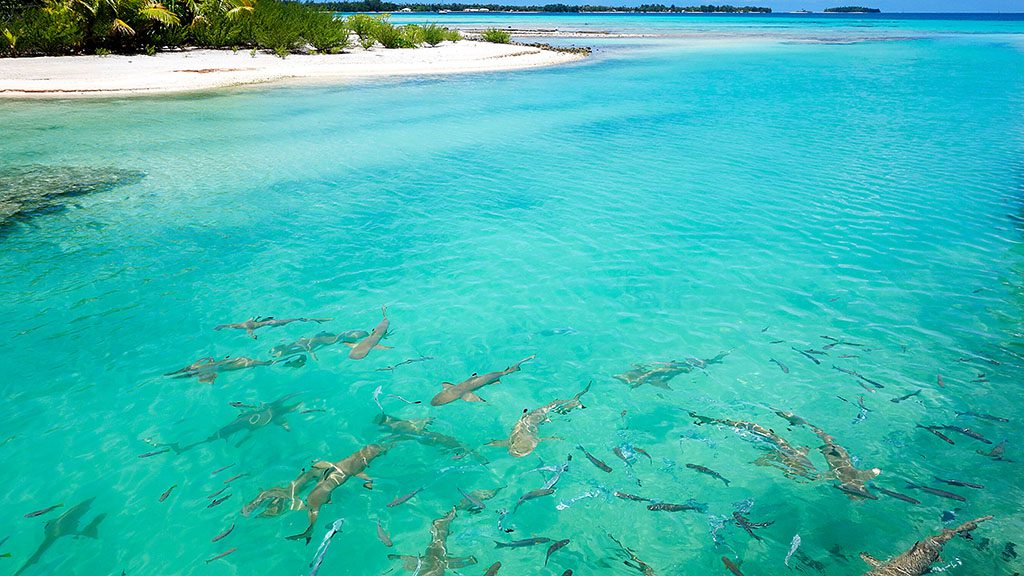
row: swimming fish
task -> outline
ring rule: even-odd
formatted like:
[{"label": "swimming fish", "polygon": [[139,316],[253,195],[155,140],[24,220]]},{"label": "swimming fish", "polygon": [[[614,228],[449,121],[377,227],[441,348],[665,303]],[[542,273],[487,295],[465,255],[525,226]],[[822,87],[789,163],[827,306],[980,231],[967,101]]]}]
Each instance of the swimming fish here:
[{"label": "swimming fish", "polygon": [[387,508],[392,508],[404,503],[410,499],[424,489],[421,487],[409,493],[395,498],[394,500],[387,504]]},{"label": "swimming fish", "polygon": [[614,491],[613,495],[621,499],[642,502],[651,502],[652,499],[634,495],[618,491]]},{"label": "swimming fish", "polygon": [[338,518],[332,525],[324,537],[313,559],[309,565],[311,569],[309,576],[316,576],[322,563],[324,557],[335,535],[340,532],[344,523],[344,518]]},{"label": "swimming fish", "polygon": [[631,388],[636,388],[646,384],[664,389],[671,390],[669,382],[678,375],[691,373],[695,369],[703,369],[710,365],[722,363],[728,352],[723,352],[713,358],[709,359],[687,358],[683,361],[674,361],[657,363],[654,368],[643,365],[634,365],[633,369],[613,377],[626,384]]},{"label": "swimming fish", "polygon": [[333,318],[304,318],[276,319],[273,317],[254,317],[242,322],[236,323],[222,324],[214,327],[215,332],[225,329],[240,329],[245,330],[246,334],[256,340],[255,330],[264,327],[276,327],[285,325],[295,322],[312,322],[321,323],[333,320]]},{"label": "swimming fish", "polygon": [[570,539],[564,539],[554,543],[548,548],[545,559],[544,566],[546,566],[552,554],[558,550],[564,547],[570,543]]},{"label": "swimming fish", "polygon": [[954,486],[971,488],[976,489],[983,489],[986,488],[982,485],[965,481],[950,479],[943,479],[936,476],[933,476],[934,479],[939,482]]},{"label": "swimming fish", "polygon": [[223,484],[227,485],[236,480],[250,475],[247,473],[242,473],[227,479],[223,481]]},{"label": "swimming fish", "polygon": [[788,374],[790,371],[788,367],[786,365],[779,361],[773,358],[770,358],[770,361],[776,364],[782,371],[784,373]]},{"label": "swimming fish", "polygon": [[447,539],[449,534],[449,527],[456,514],[454,506],[449,513],[443,517],[434,520],[431,525],[431,541],[423,555],[418,556],[389,554],[388,558],[392,560],[402,560],[404,568],[421,576],[442,576],[446,570],[457,570],[474,564],[478,561],[473,556],[463,557],[453,557],[448,555]]},{"label": "swimming fish", "polygon": [[761,537],[754,533],[754,529],[767,527],[772,525],[775,521],[771,521],[756,523],[751,522],[738,511],[734,511],[733,516],[735,523],[756,540],[761,541]]},{"label": "swimming fish", "polygon": [[551,488],[541,488],[529,492],[520,497],[512,511],[514,512],[519,508],[521,504],[527,501],[552,494],[556,491]]},{"label": "swimming fish", "polygon": [[923,389],[919,389],[914,392],[909,393],[899,397],[890,399],[891,402],[895,403],[899,403],[913,397],[921,394],[922,390]]},{"label": "swimming fish", "polygon": [[211,473],[211,476],[216,475],[221,472],[226,470],[236,465],[236,463],[232,463],[232,464],[227,465],[215,470]]},{"label": "swimming fish", "polygon": [[393,543],[389,535],[383,526],[379,518],[378,517],[377,524],[377,535],[379,540],[387,547],[392,547]]},{"label": "swimming fish", "polygon": [[726,556],[722,556],[721,559],[726,568],[733,574],[736,576],[743,576],[743,575],[738,566],[734,563]]},{"label": "swimming fish", "polygon": [[478,510],[482,510],[486,508],[486,505],[478,498],[470,493],[466,492],[460,488],[457,489],[463,496],[467,501],[473,504],[473,509]]},{"label": "swimming fish", "polygon": [[533,546],[539,544],[548,543],[552,541],[550,538],[542,537],[535,537],[532,538],[508,542],[504,542],[494,541],[495,545],[495,548],[517,548]]},{"label": "swimming fish", "polygon": [[313,359],[318,359],[316,350],[339,343],[355,343],[367,337],[369,333],[363,330],[350,330],[339,334],[322,331],[311,337],[303,337],[290,344],[279,344],[271,348],[269,352],[272,358],[283,358],[304,353],[308,353]]},{"label": "swimming fish", "polygon": [[792,538],[790,547],[784,561],[784,565],[788,567],[789,565],[789,561],[793,555],[801,545],[801,538],[798,533]]},{"label": "swimming fish", "polygon": [[710,476],[722,480],[726,486],[729,486],[730,482],[729,480],[725,478],[719,473],[704,466],[690,463],[687,463],[685,466],[696,471]]},{"label": "swimming fish", "polygon": [[[260,403],[256,405],[239,405],[239,413],[229,422],[211,433],[208,437],[182,446],[177,442],[168,444],[178,455],[202,445],[212,443],[218,440],[229,442],[237,435],[241,435],[240,439],[235,443],[235,447],[239,447],[245,442],[251,439],[258,430],[271,425],[276,425],[287,431],[290,427],[286,417],[303,405],[301,401],[289,402],[298,394],[288,394],[268,403]],[[233,464],[213,473],[213,475],[234,465]]]},{"label": "swimming fish", "polygon": [[207,498],[210,499],[214,498],[222,493],[228,489],[228,486],[225,486],[220,489],[208,495]]},{"label": "swimming fish", "polygon": [[176,486],[176,484],[174,484],[164,492],[160,496],[158,501],[161,502],[165,501],[169,496]]},{"label": "swimming fish", "polygon": [[966,502],[966,498],[957,494],[943,490],[921,485],[919,485],[908,482],[906,486],[907,488],[916,489],[938,496],[962,502]]},{"label": "swimming fish", "polygon": [[967,416],[991,421],[1004,423],[1008,423],[1009,419],[1003,417],[995,416],[989,414],[972,412],[966,412],[954,411],[957,416]]},{"label": "swimming fish", "polygon": [[951,445],[955,445],[955,442],[947,436],[939,432],[939,427],[935,426],[928,426],[917,424],[916,427],[924,429],[930,432],[937,437],[941,439],[947,443]]},{"label": "swimming fish", "polygon": [[791,349],[799,353],[812,361],[817,365],[821,365],[821,361],[819,360],[807,351],[799,349],[795,347],[791,347]]},{"label": "swimming fish", "polygon": [[207,508],[211,508],[217,506],[222,503],[228,499],[233,495],[229,494],[221,498],[213,500],[208,504]]},{"label": "swimming fish", "polygon": [[916,505],[922,504],[921,502],[913,498],[900,493],[896,492],[880,487],[876,486],[872,486],[873,488],[881,493],[896,499]]},{"label": "swimming fish", "polygon": [[54,505],[38,510],[28,513],[23,516],[26,518],[31,518],[40,516],[63,506],[62,502],[61,504]]},{"label": "swimming fish", "polygon": [[221,533],[211,539],[211,542],[216,542],[221,540],[228,536],[235,528],[235,524],[232,524],[228,529]]},{"label": "swimming fish", "polygon": [[869,379],[855,371],[850,370],[839,367],[840,366],[833,365],[832,367],[836,370],[853,376],[864,382],[870,384],[876,388],[884,388],[883,385],[875,381]]},{"label": "swimming fish", "polygon": [[500,378],[519,371],[522,364],[535,358],[535,356],[530,356],[502,370],[491,372],[481,375],[475,373],[465,380],[456,385],[446,381],[442,383],[443,390],[436,395],[430,402],[432,406],[441,406],[462,399],[469,402],[485,402],[475,392],[486,386],[500,383]]},{"label": "swimming fish", "polygon": [[394,365],[376,369],[378,371],[392,371],[400,366],[418,362],[433,360],[435,358],[427,356],[423,356],[415,359],[408,359],[402,362],[400,362]]},{"label": "swimming fish", "polygon": [[371,332],[367,337],[357,343],[345,343],[352,348],[349,354],[350,359],[357,360],[365,358],[371,350],[378,349],[391,349],[378,343],[387,335],[389,326],[389,320],[386,315],[386,307],[383,305],[381,309],[383,317],[381,321]]},{"label": "swimming fish", "polygon": [[502,565],[500,561],[491,565],[484,574],[483,576],[496,576],[498,573]]},{"label": "swimming fish", "polygon": [[225,557],[237,551],[237,548],[232,548],[215,556],[205,561],[208,564],[214,561]]},{"label": "swimming fish", "polygon": [[164,374],[176,378],[188,378],[195,377],[199,383],[213,384],[220,373],[234,371],[256,367],[273,365],[276,361],[263,361],[245,357],[235,357],[226,356],[220,360],[216,360],[212,357],[204,357],[181,369]]},{"label": "swimming fish", "polygon": [[943,425],[942,429],[953,431],[988,444],[992,444],[992,442],[984,437],[980,433],[976,432],[969,428],[962,427],[951,425]]},{"label": "swimming fish", "polygon": [[616,543],[621,550],[629,556],[629,560],[623,561],[623,564],[642,572],[644,576],[657,576],[651,566],[640,559],[633,550],[623,545],[622,543],[609,533],[607,534],[612,541]]},{"label": "swimming fish", "polygon": [[139,459],[144,459],[171,451],[169,448],[163,448],[165,449],[145,453],[138,456]]},{"label": "swimming fish", "polygon": [[976,450],[977,453],[986,456],[995,460],[1002,460],[1004,454],[1007,441],[1008,440],[1004,440],[995,446],[994,446],[992,450],[988,452],[984,452],[980,450]]},{"label": "swimming fish", "polygon": [[699,505],[691,504],[656,503],[647,506],[648,511],[666,511],[670,512],[685,511],[702,511],[702,509]]},{"label": "swimming fish", "polygon": [[612,469],[604,462],[598,459],[591,454],[581,445],[576,445],[585,455],[588,460],[595,466],[605,472],[608,473],[612,472]]},{"label": "swimming fish", "polygon": [[967,535],[978,527],[980,523],[989,520],[993,516],[986,516],[970,521],[952,529],[944,529],[940,534],[928,537],[915,543],[912,547],[893,559],[883,562],[865,553],[861,553],[861,557],[872,569],[864,576],[921,576],[929,571],[932,564],[938,560],[944,545],[956,535]]}]

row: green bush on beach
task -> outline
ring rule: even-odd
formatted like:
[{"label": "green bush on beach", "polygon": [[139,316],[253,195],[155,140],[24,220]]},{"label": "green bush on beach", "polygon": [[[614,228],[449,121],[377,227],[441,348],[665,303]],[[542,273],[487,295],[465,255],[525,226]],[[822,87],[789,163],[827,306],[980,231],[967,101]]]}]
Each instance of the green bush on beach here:
[{"label": "green bush on beach", "polygon": [[282,0],[167,0],[163,3],[157,0],[37,0],[18,4],[20,8],[0,13],[0,56],[135,53],[151,54],[168,48],[193,47],[268,50],[282,56],[297,52],[337,53],[350,46],[350,35],[354,34],[365,49],[378,43],[387,48],[413,48],[423,44],[436,45],[443,41],[462,39],[459,33],[433,24],[428,26],[394,26],[387,15],[356,14],[346,18],[338,18],[314,5]]},{"label": "green bush on beach", "polygon": [[511,43],[511,35],[506,31],[495,28],[490,28],[481,33],[481,39],[486,42],[505,44]]}]

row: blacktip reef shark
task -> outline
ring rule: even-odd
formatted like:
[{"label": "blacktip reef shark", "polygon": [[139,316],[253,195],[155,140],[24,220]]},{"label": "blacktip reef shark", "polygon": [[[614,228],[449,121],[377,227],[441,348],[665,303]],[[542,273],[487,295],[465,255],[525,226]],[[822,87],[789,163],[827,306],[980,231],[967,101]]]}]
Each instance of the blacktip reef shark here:
[{"label": "blacktip reef shark", "polygon": [[95,498],[90,498],[70,508],[57,518],[47,521],[44,527],[44,539],[37,549],[13,576],[17,576],[21,574],[30,566],[36,563],[49,548],[59,539],[66,536],[81,536],[98,539],[97,527],[107,515],[103,512],[97,516],[87,525],[83,528],[79,528],[82,519],[88,512]]},{"label": "blacktip reef shark", "polygon": [[916,542],[912,547],[895,558],[885,562],[879,560],[865,553],[861,553],[860,557],[873,568],[863,576],[920,576],[929,572],[932,564],[938,560],[944,545],[956,535],[962,535],[966,536],[982,522],[992,519],[992,516],[985,516],[965,523],[950,529],[943,529],[940,534],[928,537],[921,541]]},{"label": "blacktip reef shark", "polygon": [[155,444],[159,447],[169,446],[178,454],[182,453],[204,444],[212,443],[219,439],[227,441],[237,434],[246,434],[234,446],[238,447],[251,438],[256,430],[274,424],[290,430],[285,416],[301,407],[301,402],[292,403],[288,401],[299,394],[290,394],[268,403],[261,403],[255,406],[238,405],[240,412],[233,421],[220,428],[205,439],[182,446],[178,442],[167,444]]},{"label": "blacktip reef shark", "polygon": [[269,351],[271,358],[284,358],[308,352],[313,359],[317,359],[316,350],[333,345],[339,342],[347,344],[355,343],[367,337],[369,333],[364,330],[351,330],[338,334],[322,331],[311,337],[301,338],[289,344],[281,344],[273,346]]},{"label": "blacktip reef shark", "polygon": [[164,374],[176,378],[185,378],[196,377],[200,383],[213,383],[221,372],[233,371],[260,366],[273,365],[275,361],[262,361],[245,357],[235,357],[226,356],[220,360],[216,360],[212,357],[204,357],[181,369]]},{"label": "blacktip reef shark", "polygon": [[456,385],[446,381],[442,383],[443,390],[436,395],[431,401],[431,406],[441,406],[460,399],[470,402],[485,402],[482,398],[477,395],[476,391],[486,386],[500,383],[500,378],[519,371],[522,364],[535,358],[534,354],[500,371],[491,372],[481,375],[475,373],[465,380]]},{"label": "blacktip reef shark", "polygon": [[555,400],[532,411],[524,410],[520,418],[514,426],[507,440],[495,440],[488,443],[489,446],[507,446],[510,455],[517,457],[523,457],[533,452],[542,440],[550,440],[556,438],[539,438],[539,426],[550,421],[549,414],[553,412],[567,414],[576,408],[585,408],[580,399],[590,388],[590,383],[584,389],[568,400]]},{"label": "blacktip reef shark", "polygon": [[296,322],[312,322],[321,323],[333,320],[333,318],[301,318],[279,319],[272,317],[253,317],[243,322],[223,324],[214,327],[214,330],[219,331],[225,329],[238,329],[245,330],[246,334],[252,338],[257,340],[255,330],[264,327],[276,327],[285,325]]},{"label": "blacktip reef shark", "polygon": [[381,310],[383,318],[380,322],[371,332],[368,336],[356,343],[346,343],[351,349],[349,355],[350,359],[357,360],[365,358],[372,349],[390,349],[391,347],[381,345],[380,341],[388,335],[389,325],[389,320],[386,315],[386,306],[382,306]]},{"label": "blacktip reef shark", "polygon": [[853,499],[859,498],[876,499],[878,498],[867,489],[866,482],[872,480],[880,474],[881,470],[877,468],[862,470],[856,468],[848,451],[836,442],[835,439],[821,429],[811,424],[802,418],[790,412],[778,412],[777,414],[795,425],[805,425],[822,440],[823,445],[818,448],[827,461],[830,471],[830,475],[840,483],[835,486]]},{"label": "blacktip reef shark", "polygon": [[683,361],[673,361],[661,363],[656,363],[654,368],[644,365],[634,365],[633,369],[613,377],[633,388],[646,384],[665,389],[670,390],[669,381],[681,374],[689,373],[696,369],[703,369],[712,364],[720,364],[729,352],[722,352],[713,358],[704,360],[696,358],[688,358]]},{"label": "blacktip reef shark", "polygon": [[697,425],[708,424],[724,425],[751,435],[760,441],[767,443],[770,447],[770,452],[754,461],[757,465],[774,467],[780,469],[786,477],[792,479],[803,478],[809,480],[817,480],[819,475],[813,464],[807,456],[809,448],[805,446],[795,447],[772,430],[764,427],[756,423],[736,420],[714,418],[700,415],[690,410],[689,414]]},{"label": "blacktip reef shark", "polygon": [[483,464],[490,462],[475,450],[454,437],[427,429],[435,418],[427,418],[412,420],[404,420],[381,413],[375,417],[374,422],[390,432],[390,439],[399,440],[413,440],[423,445],[435,447],[454,452],[458,455],[470,455]]},{"label": "blacktip reef shark", "polygon": [[431,527],[431,541],[424,554],[420,556],[400,555],[389,554],[388,558],[392,560],[402,560],[404,570],[412,572],[417,576],[441,576],[449,570],[456,570],[478,563],[474,556],[454,557],[448,555],[447,544],[450,524],[457,514],[454,506],[446,515],[433,521]]},{"label": "blacktip reef shark", "polygon": [[[268,508],[259,516],[274,516],[283,512],[285,503],[291,511],[306,508],[309,522],[307,528],[301,533],[286,537],[291,540],[304,540],[309,543],[321,507],[330,502],[332,492],[353,477],[364,480],[364,486],[368,489],[372,487],[372,480],[365,472],[371,461],[386,451],[384,446],[375,444],[365,446],[349,456],[337,462],[321,461],[314,462],[310,469],[303,472],[286,487],[275,487],[261,492],[258,496],[243,507],[242,514],[247,515],[266,502]],[[305,486],[318,477],[319,479],[304,501],[297,496]]]}]

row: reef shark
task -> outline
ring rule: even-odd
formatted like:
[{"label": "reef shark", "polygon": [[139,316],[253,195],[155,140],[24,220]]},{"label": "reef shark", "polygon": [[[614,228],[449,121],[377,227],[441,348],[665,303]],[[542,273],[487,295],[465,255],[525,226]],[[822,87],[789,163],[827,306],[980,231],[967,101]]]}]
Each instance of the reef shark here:
[{"label": "reef shark", "polygon": [[517,457],[523,457],[531,453],[539,444],[543,440],[549,440],[557,438],[539,438],[539,426],[550,421],[549,414],[553,412],[561,414],[567,414],[576,408],[585,408],[580,399],[590,388],[590,384],[570,399],[561,399],[555,400],[532,411],[524,410],[520,418],[514,426],[507,440],[495,440],[488,443],[489,446],[507,446],[510,455]]},{"label": "reef shark", "polygon": [[[372,487],[372,479],[364,472],[371,461],[386,451],[385,447],[373,443],[361,448],[349,456],[337,462],[321,461],[314,462],[310,470],[302,472],[288,487],[277,487],[262,491],[256,498],[243,507],[243,514],[247,515],[265,502],[269,503],[268,508],[261,516],[270,516],[280,514],[283,510],[284,502],[288,503],[291,510],[306,508],[309,521],[307,528],[301,533],[286,537],[291,540],[304,540],[309,543],[321,507],[330,502],[332,492],[353,477],[365,480],[364,485],[368,489]],[[296,496],[309,482],[318,477],[319,479],[306,498],[304,504]]]},{"label": "reef shark", "polygon": [[97,516],[84,528],[80,529],[79,524],[90,508],[95,498],[90,498],[70,508],[60,516],[54,519],[47,521],[44,527],[44,539],[37,549],[13,576],[18,576],[30,566],[36,563],[49,548],[59,539],[66,536],[83,536],[96,539],[98,535],[97,528],[107,514],[102,513]]},{"label": "reef shark", "polygon": [[501,378],[515,372],[519,371],[522,364],[536,357],[531,356],[521,360],[501,371],[490,372],[482,375],[475,373],[465,380],[456,385],[449,382],[442,382],[443,390],[436,395],[431,401],[431,406],[441,406],[461,399],[471,402],[485,402],[475,392],[482,387],[499,383]]},{"label": "reef shark", "polygon": [[878,498],[867,489],[866,482],[875,478],[882,472],[876,467],[868,470],[861,470],[855,467],[848,451],[823,430],[790,412],[777,412],[778,415],[786,419],[795,425],[805,425],[822,440],[823,444],[818,448],[827,461],[831,476],[839,482],[836,487],[852,498],[859,498],[876,499]]},{"label": "reef shark", "polygon": [[200,383],[213,383],[221,372],[234,371],[259,366],[273,365],[275,361],[262,361],[244,357],[231,358],[229,355],[220,360],[216,360],[212,357],[204,357],[183,368],[164,374],[175,378],[185,378],[196,377]]},{"label": "reef shark", "polygon": [[772,430],[752,422],[714,418],[700,415],[690,410],[689,414],[694,420],[697,425],[708,424],[715,424],[724,425],[749,434],[771,446],[769,453],[759,458],[753,463],[763,466],[769,466],[781,469],[787,478],[795,479],[799,477],[811,480],[818,480],[819,476],[813,464],[807,456],[809,448],[805,446],[795,447]]},{"label": "reef shark", "polygon": [[369,333],[364,330],[351,330],[338,334],[334,334],[326,331],[320,332],[313,336],[301,338],[290,344],[282,344],[276,345],[270,349],[270,356],[274,358],[284,358],[303,353],[309,353],[312,358],[317,359],[316,350],[341,342],[347,344],[355,343],[367,337]]},{"label": "reef shark", "polygon": [[873,568],[863,576],[920,576],[929,572],[932,564],[937,561],[945,544],[955,536],[959,534],[967,535],[972,531],[977,528],[979,523],[992,519],[991,515],[973,520],[951,529],[943,529],[940,534],[916,542],[912,547],[895,558],[885,562],[879,560],[865,553],[861,553],[861,558]]},{"label": "reef shark", "polygon": [[487,464],[488,460],[472,448],[458,440],[454,437],[427,429],[435,418],[428,418],[413,420],[404,420],[381,413],[375,417],[374,423],[390,431],[390,435],[396,440],[410,439],[427,446],[431,446],[455,452],[464,455],[471,455],[481,463]]},{"label": "reef shark", "polygon": [[240,329],[245,330],[246,334],[256,340],[255,330],[264,327],[274,327],[286,325],[295,322],[312,322],[321,323],[333,320],[333,318],[302,318],[276,319],[273,317],[253,317],[243,322],[223,324],[216,326],[214,330],[219,331],[225,329]]},{"label": "reef shark", "polygon": [[383,318],[380,322],[371,332],[368,336],[356,343],[345,342],[351,349],[349,355],[350,359],[356,360],[365,358],[372,349],[390,349],[391,347],[381,345],[380,341],[387,336],[389,327],[389,320],[386,315],[386,306],[382,306],[381,310]]},{"label": "reef shark", "polygon": [[668,382],[680,374],[689,373],[698,368],[703,369],[709,365],[721,363],[729,352],[722,352],[713,358],[704,360],[696,358],[688,358],[681,362],[675,361],[657,363],[654,368],[644,365],[634,365],[633,369],[613,377],[634,388],[647,384],[664,389],[671,390]]},{"label": "reef shark", "polygon": [[182,446],[177,443],[165,444],[160,444],[156,446],[169,446],[178,454],[185,452],[203,444],[211,443],[219,439],[227,441],[235,434],[248,433],[234,445],[238,447],[251,438],[255,431],[268,425],[275,424],[289,431],[286,416],[300,407],[303,403],[299,402],[291,403],[287,402],[298,394],[290,394],[268,403],[262,403],[256,406],[247,406],[240,408],[240,414],[231,422],[217,430],[206,439]]},{"label": "reef shark", "polygon": [[474,556],[454,557],[448,555],[447,544],[450,524],[457,514],[454,507],[444,516],[434,520],[431,525],[431,541],[424,554],[420,556],[400,555],[389,554],[388,558],[392,560],[402,560],[404,570],[413,572],[417,576],[442,576],[448,570],[456,570],[478,563]]}]

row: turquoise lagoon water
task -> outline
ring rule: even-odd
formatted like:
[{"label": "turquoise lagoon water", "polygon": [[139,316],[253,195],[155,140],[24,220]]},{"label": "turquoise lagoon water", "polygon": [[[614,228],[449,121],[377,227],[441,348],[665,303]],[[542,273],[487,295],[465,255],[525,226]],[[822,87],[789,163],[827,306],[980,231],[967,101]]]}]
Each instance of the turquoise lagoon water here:
[{"label": "turquoise lagoon water", "polygon": [[[938,565],[952,574],[1013,574],[1022,564],[1005,547],[1021,541],[1023,357],[1024,21],[863,21],[881,40],[840,44],[790,41],[822,37],[824,26],[794,19],[777,38],[773,18],[678,20],[676,32],[658,38],[610,40],[586,63],[541,70],[329,86],[264,87],[178,97],[0,103],[2,169],[61,166],[145,172],[140,181],[68,200],[67,206],[6,225],[0,243],[0,390],[3,394],[0,540],[2,571],[15,573],[43,541],[43,524],[79,502],[95,497],[82,525],[104,512],[97,538],[61,538],[23,574],[304,574],[331,522],[346,519],[323,561],[320,574],[382,574],[402,571],[386,554],[421,555],[430,541],[429,526],[471,490],[505,487],[476,515],[462,509],[451,525],[448,553],[478,559],[460,574],[479,574],[499,560],[502,574],[633,574],[609,532],[659,574],[725,574],[726,555],[746,574],[863,574],[859,551],[887,559],[927,534],[976,516],[995,514],[969,541],[953,540]],[[387,413],[404,419],[435,418],[430,427],[477,449],[489,463],[412,441],[399,441],[369,466],[374,490],[346,483],[323,508],[310,545],[284,539],[306,526],[303,511],[270,518],[243,517],[239,510],[263,488],[285,485],[315,459],[338,460],[386,435],[375,423],[377,387]],[[808,452],[818,472],[828,471],[817,436],[778,417],[773,410],[791,410],[830,433],[860,467],[883,469],[873,485],[919,499],[850,500],[829,478],[798,482],[755,462],[770,447],[727,427],[694,424],[688,412],[760,423]],[[301,368],[280,364],[222,373],[212,384],[163,376],[204,356],[270,359],[270,348],[318,332],[373,328],[386,304],[393,333],[363,361],[349,360],[344,346],[324,347]],[[201,441],[237,417],[231,402],[266,403],[295,392],[303,403],[283,427],[271,425],[183,452],[140,457],[163,443]],[[521,460],[484,443],[507,436],[521,412],[573,394],[592,381],[583,410],[554,415],[539,433],[553,437]],[[520,371],[479,392],[486,402],[429,406],[444,381],[456,382],[536,354]],[[639,364],[712,358],[724,351],[724,360],[673,378],[670,390],[648,385],[632,388],[614,377]],[[255,316],[335,318],[257,330],[258,339],[214,326]],[[509,510],[570,454],[574,457],[552,495],[525,502],[498,527],[499,510]],[[1006,439],[1003,461],[978,454],[994,447],[951,430],[949,445],[917,424],[967,426],[996,444]],[[706,511],[661,512],[611,495],[618,490],[669,503],[700,502]],[[496,549],[492,541],[535,537],[571,540],[544,565],[547,545]],[[715,31],[738,21],[744,30],[701,42],[679,38],[695,21]],[[730,520],[737,509],[753,522],[775,521],[752,538]],[[957,492],[963,503],[906,488],[908,481]],[[628,467],[611,450],[646,450]],[[933,476],[985,485],[976,490],[940,484]],[[607,474],[586,460],[578,443],[614,470]],[[730,480],[729,485],[685,466],[704,465]],[[803,543],[787,568],[783,562],[795,533]],[[829,35],[845,35],[862,20],[844,19]],[[957,410],[997,415],[1009,423],[956,415]],[[388,549],[376,537],[378,519],[395,543]],[[59,503],[65,507],[31,519],[24,514]],[[398,507],[387,503],[420,487],[424,490]],[[610,29],[619,17],[587,17]],[[833,365],[885,386],[878,389]]]}]

